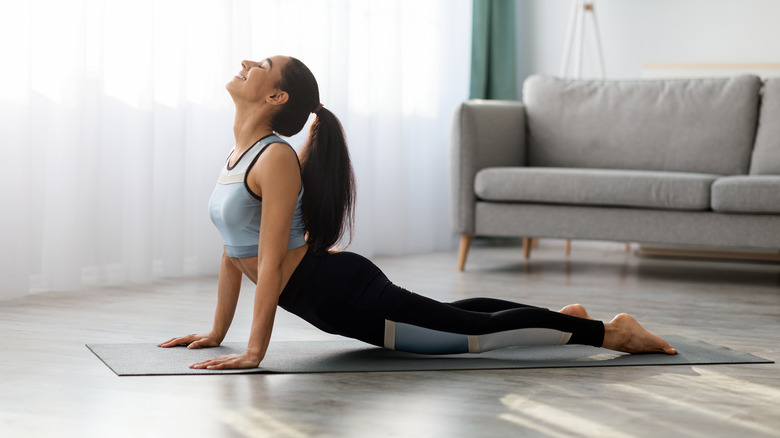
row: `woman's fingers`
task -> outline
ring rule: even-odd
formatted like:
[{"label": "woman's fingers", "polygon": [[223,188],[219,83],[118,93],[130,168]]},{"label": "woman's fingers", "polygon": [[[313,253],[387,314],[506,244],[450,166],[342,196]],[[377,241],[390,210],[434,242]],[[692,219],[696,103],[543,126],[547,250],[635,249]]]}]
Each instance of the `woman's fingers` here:
[{"label": "woman's fingers", "polygon": [[225,361],[221,362],[214,362],[205,366],[204,368],[211,370],[218,370],[223,369],[234,368],[236,367],[230,366],[230,365],[232,361]]},{"label": "woman's fingers", "polygon": [[189,343],[188,347],[189,349],[206,348],[216,347],[221,345],[213,339],[206,337],[201,337]]},{"label": "woman's fingers", "polygon": [[228,355],[226,356],[221,356],[216,358],[203,361],[191,365],[190,368],[199,369],[221,369],[226,368],[226,365],[231,363],[236,359],[237,355]]},{"label": "woman's fingers", "polygon": [[222,356],[212,359],[207,360],[190,365],[190,368],[197,369],[204,369],[215,370],[228,369],[251,368],[256,368],[259,364],[259,360],[249,358],[245,352],[244,354],[235,354]]},{"label": "woman's fingers", "polygon": [[163,347],[165,348],[183,345],[187,345],[191,349],[220,346],[220,343],[213,336],[206,334],[191,334],[189,335],[173,338],[165,342],[158,344],[158,347]]},{"label": "woman's fingers", "polygon": [[195,341],[190,343],[187,346],[188,349],[195,349],[200,348],[201,344],[204,341],[202,340],[197,340]]},{"label": "woman's fingers", "polygon": [[173,338],[169,340],[162,343],[158,344],[158,347],[163,347],[165,348],[183,344],[182,343],[181,338]]},{"label": "woman's fingers", "polygon": [[210,361],[203,361],[205,362],[200,362],[193,364],[190,365],[190,368],[195,369],[202,369],[206,367]]},{"label": "woman's fingers", "polygon": [[207,367],[216,363],[217,363],[220,358],[218,357],[219,358],[204,360],[206,361],[199,362],[191,365],[190,368],[201,369],[207,368]]},{"label": "woman's fingers", "polygon": [[196,369],[205,368],[206,364],[212,360],[206,360],[208,361],[204,361],[196,363],[190,365],[190,368]]},{"label": "woman's fingers", "polygon": [[182,345],[190,344],[195,335],[186,335],[188,336],[176,337],[157,345],[161,347],[165,348]]}]

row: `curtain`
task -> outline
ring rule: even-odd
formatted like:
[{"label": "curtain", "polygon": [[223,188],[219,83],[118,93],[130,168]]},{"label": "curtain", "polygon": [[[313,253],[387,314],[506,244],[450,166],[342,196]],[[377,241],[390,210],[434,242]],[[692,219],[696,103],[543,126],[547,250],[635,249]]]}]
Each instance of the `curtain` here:
[{"label": "curtain", "polygon": [[497,99],[514,100],[518,98],[517,91],[515,20],[515,0],[473,0],[472,33],[472,50],[470,98],[477,99]]},{"label": "curtain", "polygon": [[[0,299],[38,291],[63,291],[108,284],[149,282],[157,278],[217,273],[222,241],[208,219],[207,204],[220,168],[233,144],[232,129],[233,106],[224,86],[239,69],[241,59],[261,59],[278,53],[296,56],[309,66],[319,80],[322,102],[342,120],[350,147],[358,186],[355,238],[349,249],[367,256],[440,250],[453,248],[448,209],[448,135],[452,109],[468,96],[468,48],[471,5],[465,0],[356,1],[338,0],[216,1],[174,0],[32,0],[28,2],[3,2],[0,8],[0,53],[4,54],[0,78],[0,188],[3,213],[0,217]],[[306,130],[289,140],[298,149]]]}]

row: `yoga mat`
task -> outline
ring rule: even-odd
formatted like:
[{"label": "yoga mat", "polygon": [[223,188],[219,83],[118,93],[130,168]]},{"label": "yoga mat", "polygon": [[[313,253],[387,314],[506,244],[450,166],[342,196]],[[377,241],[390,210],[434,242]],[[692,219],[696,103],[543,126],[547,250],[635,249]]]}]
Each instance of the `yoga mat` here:
[{"label": "yoga mat", "polygon": [[755,363],[774,363],[769,360],[746,353],[680,336],[662,336],[679,350],[677,355],[653,354],[632,355],[595,347],[576,345],[541,347],[527,347],[507,348],[479,354],[444,355],[430,356],[387,350],[352,340],[314,341],[289,341],[271,342],[265,358],[259,368],[244,370],[196,370],[188,368],[189,364],[227,354],[242,353],[246,347],[246,343],[226,343],[216,348],[188,350],[184,347],[160,348],[153,344],[88,344],[88,348],[119,376],[184,375],[201,374],[294,373],[423,371],[579,367],[612,366],[684,365]]}]

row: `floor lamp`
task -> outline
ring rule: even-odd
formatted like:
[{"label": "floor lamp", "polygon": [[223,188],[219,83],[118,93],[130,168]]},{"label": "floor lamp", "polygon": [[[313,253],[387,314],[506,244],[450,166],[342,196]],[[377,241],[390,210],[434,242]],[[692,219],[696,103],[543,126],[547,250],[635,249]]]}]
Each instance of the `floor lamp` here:
[{"label": "floor lamp", "polygon": [[574,53],[573,74],[569,77],[578,78],[582,78],[582,73],[583,57],[585,34],[586,18],[590,17],[594,33],[602,79],[606,78],[606,73],[599,29],[593,1],[577,0],[573,0],[572,5],[572,9],[568,23],[565,43],[560,73],[560,77],[568,77],[573,45],[576,51]]},{"label": "floor lamp", "polygon": [[[559,76],[562,77],[582,78],[582,71],[586,21],[589,16],[592,23],[601,75],[602,80],[606,78],[606,72],[603,52],[597,18],[593,1],[579,0],[573,0],[569,21],[567,28],[565,43]],[[566,238],[565,249],[565,254],[569,255],[571,251],[571,240]],[[569,76],[572,53],[574,54],[573,71],[571,76]],[[626,242],[626,251],[630,250],[630,244]],[[572,52],[573,46],[577,52]]]}]

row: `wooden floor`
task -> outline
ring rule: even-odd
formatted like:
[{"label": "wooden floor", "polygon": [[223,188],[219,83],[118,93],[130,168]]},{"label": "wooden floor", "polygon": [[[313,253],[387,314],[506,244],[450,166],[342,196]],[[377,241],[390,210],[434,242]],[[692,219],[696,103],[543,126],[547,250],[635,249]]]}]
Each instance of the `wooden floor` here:
[{"label": "wooden floor", "polygon": [[[83,346],[87,343],[159,342],[172,336],[210,328],[215,292],[216,278],[192,278],[157,282],[153,285],[118,287],[72,293],[48,293],[0,302],[0,437],[156,437],[375,437],[382,436],[479,437],[530,436],[561,437],[595,436],[602,437],[745,437],[780,436],[780,367],[776,364],[385,373],[147,377],[117,377]],[[570,257],[563,255],[563,241],[544,241],[526,262],[520,247],[474,244],[464,273],[456,272],[457,252],[374,260],[398,284],[438,299],[449,300],[486,295],[556,308],[575,302],[584,303],[594,317],[607,318],[622,310],[633,314],[652,331],[694,337],[780,362],[780,264],[643,259],[626,252],[623,244],[574,242]],[[273,340],[316,340],[329,338],[281,310]],[[246,286],[234,326],[226,341],[246,341],[250,320],[251,288]]]}]

